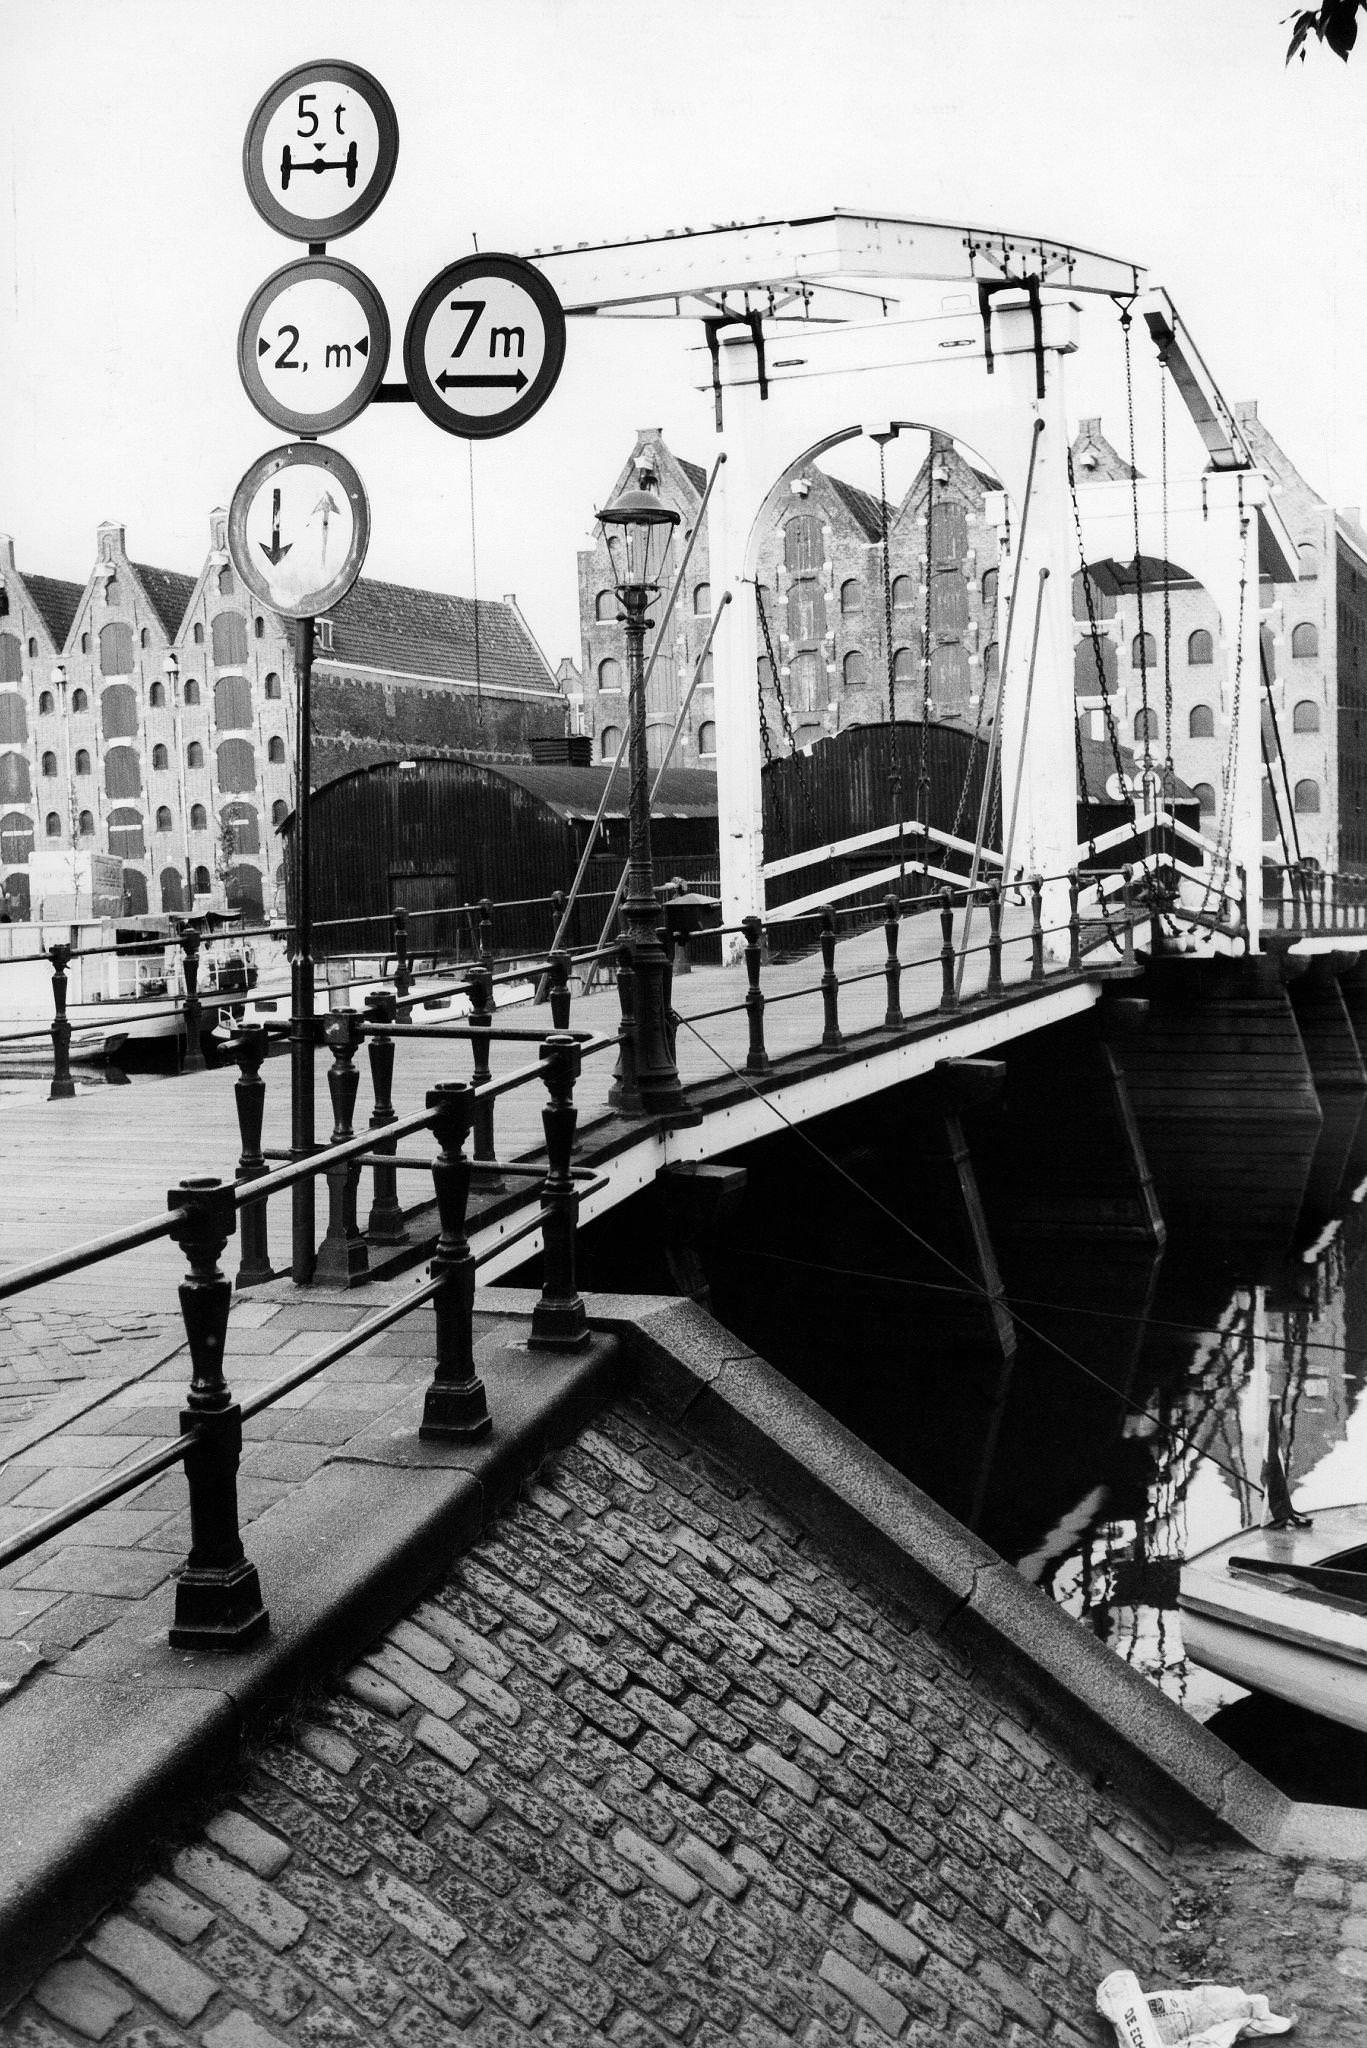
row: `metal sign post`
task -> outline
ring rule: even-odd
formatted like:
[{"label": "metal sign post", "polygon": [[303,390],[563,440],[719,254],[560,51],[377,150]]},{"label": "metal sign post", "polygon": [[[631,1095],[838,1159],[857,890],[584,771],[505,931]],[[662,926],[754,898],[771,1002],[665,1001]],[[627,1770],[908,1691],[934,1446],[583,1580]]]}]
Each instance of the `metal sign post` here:
[{"label": "metal sign post", "polygon": [[[291,1157],[297,1161],[315,1152],[314,1026],[315,1004],[311,872],[311,688],[315,641],[315,619],[311,615],[295,621],[295,659],[297,694],[296,798],[294,860],[295,898],[291,974]],[[315,1182],[311,1179],[294,1184],[292,1192],[292,1242],[291,1273],[296,1286],[311,1283],[316,1259],[315,1232]]]}]

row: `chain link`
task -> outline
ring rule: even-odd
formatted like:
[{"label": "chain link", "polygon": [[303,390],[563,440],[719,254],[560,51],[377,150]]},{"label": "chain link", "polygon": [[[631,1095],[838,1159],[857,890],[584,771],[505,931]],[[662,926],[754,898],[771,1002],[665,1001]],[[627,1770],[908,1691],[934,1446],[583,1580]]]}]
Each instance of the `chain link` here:
[{"label": "chain link", "polygon": [[[807,782],[803,760],[798,748],[787,702],[782,687],[763,601],[761,585],[757,576],[755,583],[756,602],[778,709],[797,785],[810,823],[815,833],[820,836],[819,822]],[[766,760],[773,760],[763,702],[763,687],[759,684],[761,734],[766,750]]]},{"label": "chain link", "polygon": [[1134,567],[1136,594],[1143,733],[1143,784],[1147,811],[1152,765],[1151,717],[1149,704],[1147,638],[1145,623],[1134,411],[1130,311],[1125,307],[1120,317],[1123,332],[1134,550]]}]

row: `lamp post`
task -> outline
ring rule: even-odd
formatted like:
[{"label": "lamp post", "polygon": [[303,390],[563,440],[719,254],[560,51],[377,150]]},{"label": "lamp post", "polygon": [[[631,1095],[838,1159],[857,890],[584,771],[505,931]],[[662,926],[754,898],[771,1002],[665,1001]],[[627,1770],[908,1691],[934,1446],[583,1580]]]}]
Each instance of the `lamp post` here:
[{"label": "lamp post", "polygon": [[622,909],[622,935],[629,951],[635,982],[633,1037],[635,1044],[634,1100],[613,1101],[616,1107],[678,1123],[699,1121],[681,1086],[669,1036],[666,1000],[667,956],[658,936],[660,914],[655,893],[651,840],[644,673],[646,614],[652,595],[658,595],[660,573],[679,514],[645,489],[630,489],[597,514],[614,566],[615,590],[626,632],[629,698],[629,845],[627,887]]}]

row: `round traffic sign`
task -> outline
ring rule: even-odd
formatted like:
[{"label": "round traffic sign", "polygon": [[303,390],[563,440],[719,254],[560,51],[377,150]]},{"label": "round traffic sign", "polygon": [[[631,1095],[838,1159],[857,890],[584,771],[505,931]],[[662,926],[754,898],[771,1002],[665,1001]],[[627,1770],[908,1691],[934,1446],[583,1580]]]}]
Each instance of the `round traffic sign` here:
[{"label": "round traffic sign", "polygon": [[321,60],[295,67],[270,86],[251,116],[244,143],[243,170],[251,200],[268,224],[291,238],[320,243],[353,230],[380,204],[391,182],[398,154],[398,127],[393,105],[379,81],[358,66],[340,61]]},{"label": "round traffic sign", "polygon": [[370,401],[384,376],[391,336],[386,311],[375,287],[359,270],[334,258],[304,258],[281,268],[258,289],[245,312],[238,335],[238,369],[250,400],[274,425],[302,434],[328,433],[355,418]]},{"label": "round traffic sign", "polygon": [[330,609],[352,588],[363,562],[369,538],[370,516],[365,490],[355,469],[339,452],[325,445],[295,443],[270,451],[251,466],[234,492],[229,515],[228,545],[233,564],[250,590],[266,605],[282,616],[302,619]]},{"label": "round traffic sign", "polygon": [[560,374],[565,350],[565,317],[553,288],[541,273],[518,257],[480,253],[448,266],[426,287],[410,315],[404,342],[405,373],[414,399],[428,418],[447,431],[469,439],[501,436],[526,422],[548,398]]}]

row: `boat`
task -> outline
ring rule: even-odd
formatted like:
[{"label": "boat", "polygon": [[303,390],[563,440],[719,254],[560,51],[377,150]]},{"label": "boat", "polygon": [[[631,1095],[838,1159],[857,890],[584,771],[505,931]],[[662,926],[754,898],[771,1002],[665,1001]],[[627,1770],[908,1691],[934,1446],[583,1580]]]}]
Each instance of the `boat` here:
[{"label": "boat", "polygon": [[1312,1713],[1367,1734],[1367,1502],[1316,1509],[1312,1518],[1294,1512],[1283,1473],[1275,1410],[1269,1416],[1268,1457],[1264,1472],[1268,1518],[1261,1527],[1246,1528],[1190,1557],[1181,1570],[1178,1603],[1185,1652],[1193,1662],[1254,1691],[1270,1694]]}]

